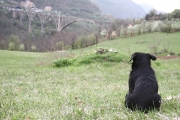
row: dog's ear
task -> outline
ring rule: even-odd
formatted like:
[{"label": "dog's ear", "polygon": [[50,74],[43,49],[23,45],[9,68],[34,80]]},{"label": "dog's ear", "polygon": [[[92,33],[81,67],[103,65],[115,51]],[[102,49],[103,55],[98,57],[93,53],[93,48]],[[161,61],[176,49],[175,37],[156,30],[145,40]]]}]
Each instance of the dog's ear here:
[{"label": "dog's ear", "polygon": [[131,58],[129,62],[131,62],[135,56],[135,53],[131,55]]},{"label": "dog's ear", "polygon": [[148,53],[150,60],[151,58],[154,62],[157,58],[153,55]]}]

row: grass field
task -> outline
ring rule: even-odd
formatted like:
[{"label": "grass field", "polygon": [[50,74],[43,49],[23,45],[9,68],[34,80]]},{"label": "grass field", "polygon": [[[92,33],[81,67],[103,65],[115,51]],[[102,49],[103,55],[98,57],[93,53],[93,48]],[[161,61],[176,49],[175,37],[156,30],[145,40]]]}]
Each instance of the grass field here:
[{"label": "grass field", "polygon": [[[136,51],[146,52],[150,52],[149,45],[153,44],[154,40],[162,39],[159,49],[163,49],[163,45],[170,43],[169,46],[169,50],[177,54],[180,53],[179,44],[180,46],[180,33],[175,33],[167,35],[162,33],[153,33],[127,38],[122,38],[98,44],[98,47],[115,48],[122,54],[127,56],[123,62],[116,63],[110,62],[97,62],[87,65],[62,67],[60,68],[52,68],[51,63],[55,57],[50,53],[33,53],[27,52],[5,51],[0,51],[0,120],[38,120],[36,119],[49,120],[53,119],[56,120],[89,120],[93,119],[102,120],[114,120],[155,119],[160,120],[164,119],[180,120],[180,58],[166,60],[162,59],[158,59],[152,63],[152,66],[155,71],[159,85],[159,93],[162,97],[162,104],[160,112],[155,111],[149,112],[147,115],[138,111],[132,112],[124,107],[124,99],[128,89],[128,79],[131,68],[128,57],[130,57],[130,54]],[[71,51],[72,54],[82,53],[88,50],[95,50],[94,46],[88,48]],[[141,44],[136,43],[140,41],[146,41]]]},{"label": "grass field", "polygon": [[[133,37],[122,38],[113,40],[113,42],[110,40],[106,42],[99,43],[98,46],[99,47],[104,47],[117,49],[120,52],[125,54],[130,55],[135,51],[150,52],[153,50],[149,49],[155,45],[157,46],[158,42],[159,40],[160,42],[158,47],[157,47],[157,51],[159,52],[166,48],[169,52],[173,52],[176,54],[180,54],[180,46],[179,48],[180,42],[180,34],[178,31],[177,33],[169,34],[168,35],[165,33],[156,33],[144,34]],[[92,49],[93,47],[94,46],[83,49],[85,50]],[[75,50],[75,52],[78,51],[79,53],[79,50]]]}]

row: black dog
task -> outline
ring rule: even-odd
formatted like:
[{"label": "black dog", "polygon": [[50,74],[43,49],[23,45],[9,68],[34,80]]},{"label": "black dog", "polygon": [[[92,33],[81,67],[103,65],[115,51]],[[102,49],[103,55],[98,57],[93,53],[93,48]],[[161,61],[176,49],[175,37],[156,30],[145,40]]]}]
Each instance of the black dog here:
[{"label": "black dog", "polygon": [[158,85],[156,79],[155,74],[152,68],[151,67],[151,60],[156,60],[156,57],[152,55],[147,53],[148,54],[144,53],[137,52],[133,54],[130,61],[133,60],[132,67],[132,71],[130,72],[129,81],[129,92],[126,96],[125,99],[125,105],[126,107],[132,109],[130,110],[135,110],[137,109],[142,111],[146,113],[150,110],[156,109],[159,110],[161,102],[161,97],[158,93]]}]

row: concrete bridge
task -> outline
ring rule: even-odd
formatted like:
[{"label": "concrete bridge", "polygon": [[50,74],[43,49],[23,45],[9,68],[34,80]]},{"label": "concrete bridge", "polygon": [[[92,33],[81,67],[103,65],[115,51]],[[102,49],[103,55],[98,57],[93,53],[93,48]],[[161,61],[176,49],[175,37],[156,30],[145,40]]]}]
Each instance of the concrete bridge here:
[{"label": "concrete bridge", "polygon": [[56,30],[59,32],[60,32],[69,25],[74,23],[77,22],[84,22],[92,24],[95,24],[99,26],[97,27],[106,27],[108,26],[113,22],[111,21],[96,20],[90,19],[76,17],[66,16],[60,14],[56,11],[43,11],[39,9],[25,10],[17,8],[12,8],[4,7],[2,8],[7,9],[11,11],[12,11],[14,17],[15,16],[19,16],[21,25],[22,23],[23,18],[27,15],[29,20],[29,31],[31,34],[32,30],[32,25],[33,19],[35,16],[39,16],[39,17],[41,24],[41,32],[45,31],[44,30],[44,26],[46,22],[47,22],[49,18],[52,18],[54,21],[56,26]]}]

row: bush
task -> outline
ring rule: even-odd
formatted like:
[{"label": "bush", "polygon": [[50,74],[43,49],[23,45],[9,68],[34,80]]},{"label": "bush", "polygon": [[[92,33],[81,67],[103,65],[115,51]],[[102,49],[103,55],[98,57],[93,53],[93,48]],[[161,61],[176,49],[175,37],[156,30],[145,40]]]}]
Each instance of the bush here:
[{"label": "bush", "polygon": [[31,48],[32,51],[36,51],[36,46],[34,45],[32,45]]},{"label": "bush", "polygon": [[101,35],[104,37],[106,37],[108,32],[106,31],[108,30],[104,29],[100,32],[100,36]]},{"label": "bush", "polygon": [[9,41],[9,45],[8,49],[11,50],[19,50],[20,41],[19,37],[15,35],[11,35],[9,38],[8,43]]},{"label": "bush", "polygon": [[77,43],[74,44],[76,45],[78,42],[78,44],[80,48],[87,47],[88,46],[87,43],[87,38],[86,37],[82,35],[83,36],[80,36],[77,40]]},{"label": "bush", "polygon": [[65,50],[69,50],[73,48],[68,44],[65,44],[64,48]]},{"label": "bush", "polygon": [[84,58],[79,60],[76,64],[77,65],[86,65],[92,63],[93,61],[87,57]]},{"label": "bush", "polygon": [[64,50],[64,42],[62,41],[60,41],[56,43],[56,46],[58,50]]},{"label": "bush", "polygon": [[24,51],[25,49],[24,43],[23,45],[22,43],[19,47],[20,52],[21,51]]},{"label": "bush", "polygon": [[91,35],[88,35],[87,40],[87,46],[94,45],[96,40],[96,38],[93,34],[89,34]]},{"label": "bush", "polygon": [[73,61],[73,60],[66,58],[61,59],[57,60],[52,63],[52,66],[57,67],[63,67],[67,66],[72,65]]},{"label": "bush", "polygon": [[15,44],[12,42],[10,42],[8,48],[10,50],[16,50]]},{"label": "bush", "polygon": [[69,59],[67,58],[63,58],[55,61],[51,64],[55,67],[63,67],[72,65],[76,66],[81,65],[87,65],[93,63],[107,63],[105,62],[113,63],[117,63],[125,61],[129,61],[128,60],[127,56],[121,55],[123,54],[116,53],[106,52],[108,53],[101,54],[91,53],[87,53],[83,55]]},{"label": "bush", "polygon": [[79,39],[75,41],[74,46],[75,50],[77,48],[81,48],[82,44],[82,43],[81,39]]}]

